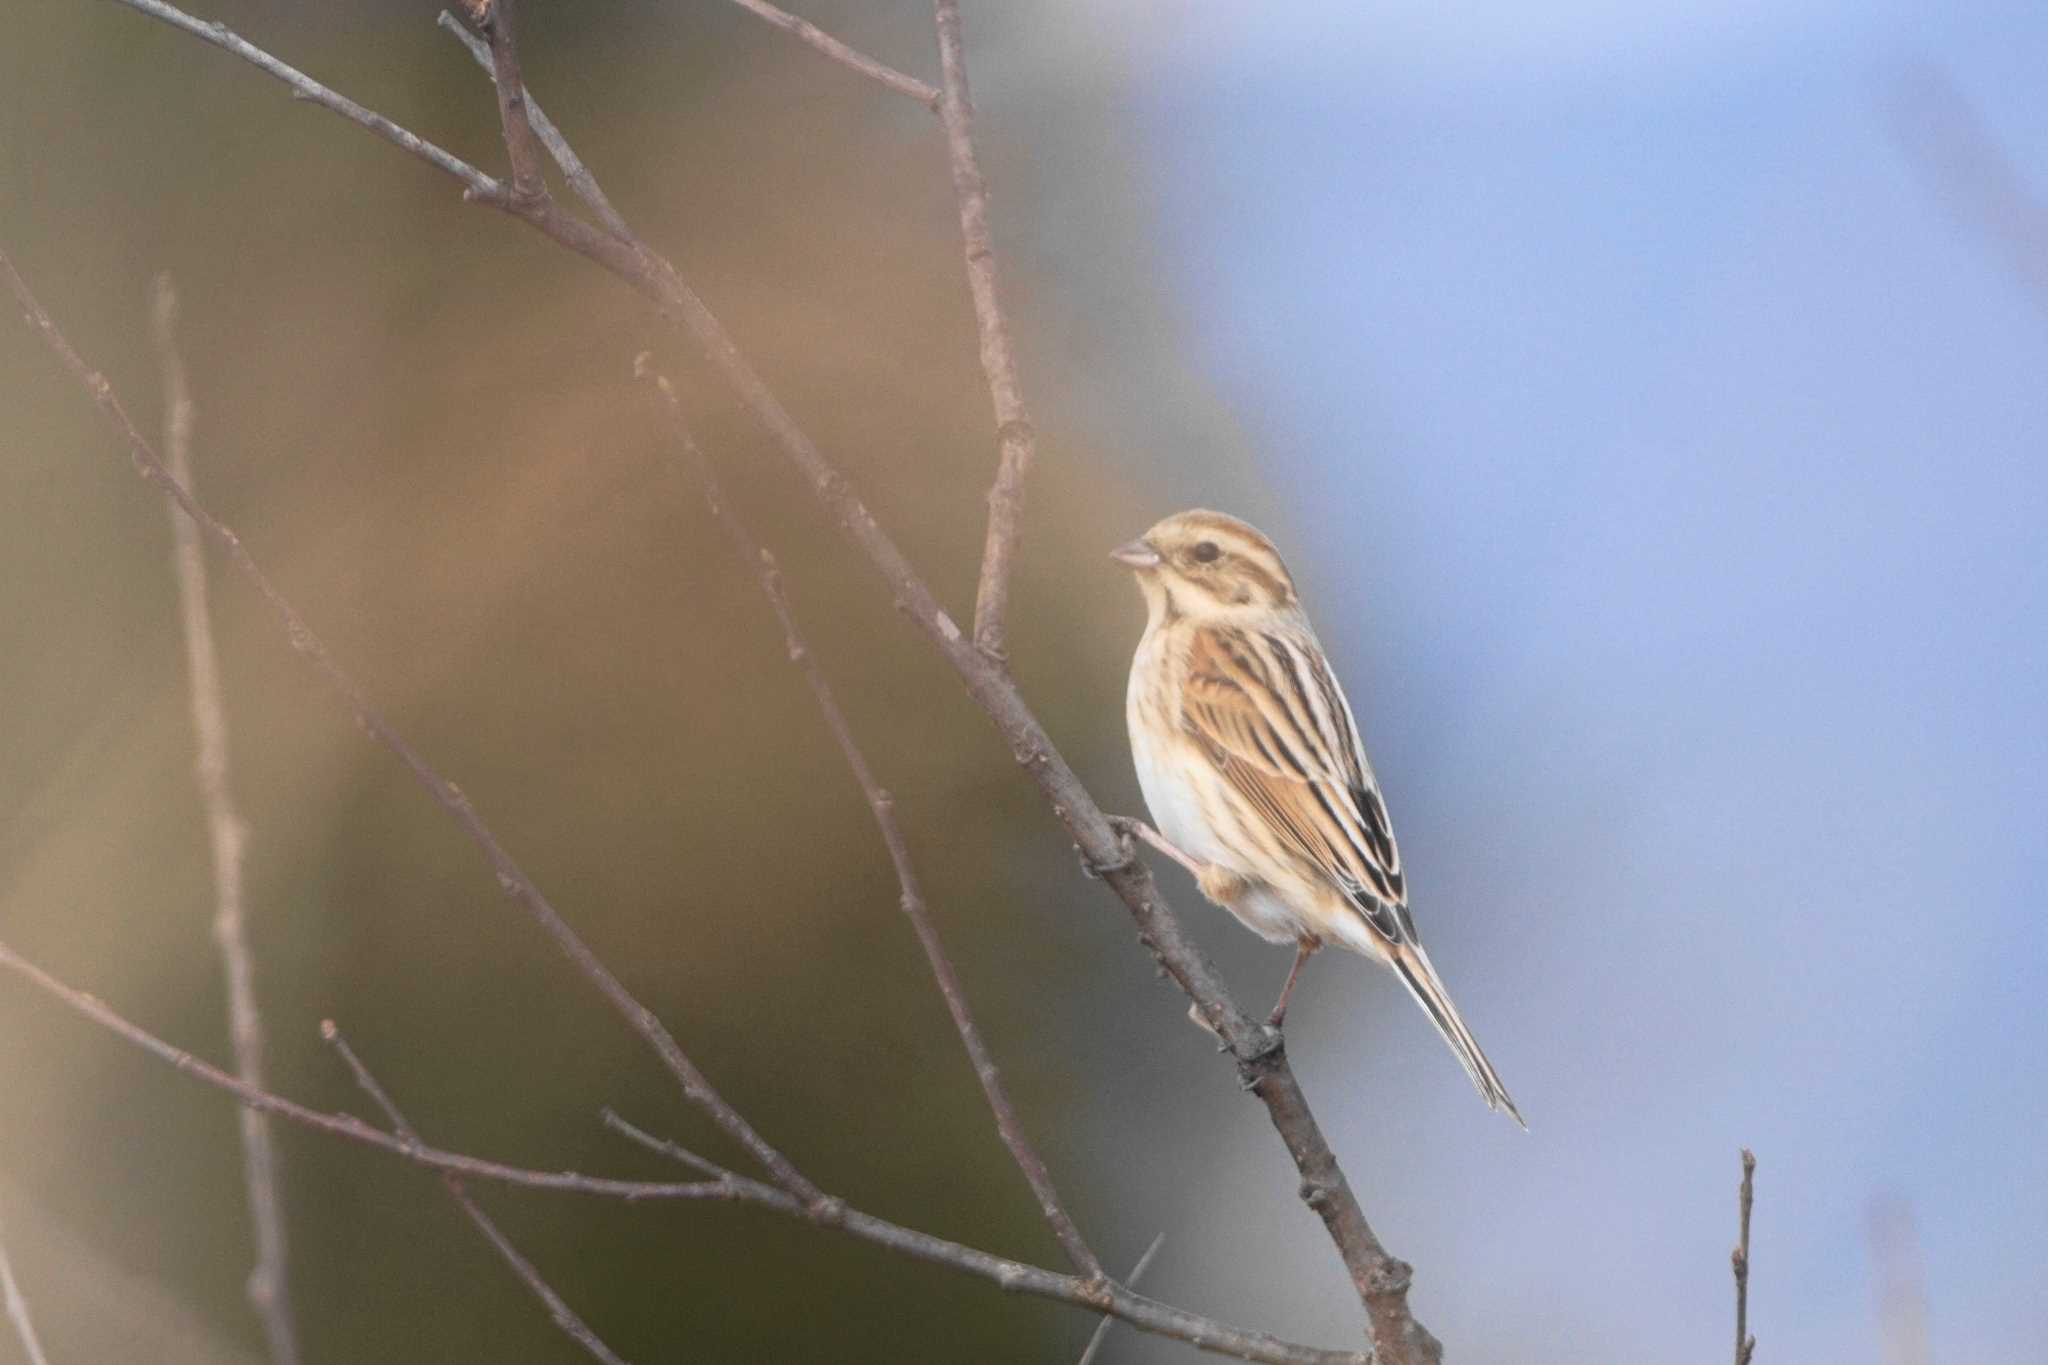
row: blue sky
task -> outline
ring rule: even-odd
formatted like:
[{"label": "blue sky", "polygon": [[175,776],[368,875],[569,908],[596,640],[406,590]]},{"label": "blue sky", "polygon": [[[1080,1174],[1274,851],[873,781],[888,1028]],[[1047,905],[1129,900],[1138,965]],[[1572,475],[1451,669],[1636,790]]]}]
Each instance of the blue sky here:
[{"label": "blue sky", "polygon": [[[1533,1122],[1532,1138],[1493,1131],[1425,1030],[1367,989],[1305,1066],[1347,1149],[1403,1154],[1365,1169],[1368,1200],[1437,1287],[1424,1313],[1465,1359],[1698,1359],[1724,1348],[1736,1145],[1762,1158],[1756,1305],[1766,1359],[1878,1358],[1868,1216],[1878,1200],[1903,1200],[1923,1243],[1937,1359],[2039,1359],[2048,1311],[2029,1306],[2048,1233],[2044,1116],[2048,769],[2048,462],[2048,298],[2027,293],[2000,247],[1904,147],[1892,101],[1904,72],[1936,69],[1955,81],[2029,184],[2048,194],[2048,8],[2022,5],[1518,5],[1261,7],[1076,6],[1074,26],[1136,72],[1156,234],[1199,359],[1245,429],[1255,476],[1366,722],[1438,961]],[[1425,1076],[1427,1096],[1390,1107],[1374,1100]]]}]

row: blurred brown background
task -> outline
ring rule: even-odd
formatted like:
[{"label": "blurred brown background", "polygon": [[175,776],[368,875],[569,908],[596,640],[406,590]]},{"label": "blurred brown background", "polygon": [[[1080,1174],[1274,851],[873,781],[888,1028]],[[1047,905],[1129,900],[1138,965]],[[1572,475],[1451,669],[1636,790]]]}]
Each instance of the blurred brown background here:
[{"label": "blurred brown background", "polygon": [[[1032,1132],[1098,1249],[1120,1266],[1166,1231],[1149,1289],[1221,1316],[1298,1335],[1350,1330],[1341,1274],[1293,1203],[1286,1159],[1146,960],[1112,899],[1078,877],[1063,837],[977,713],[814,508],[757,428],[625,288],[507,219],[461,203],[451,183],[229,58],[116,5],[16,3],[0,53],[0,234],[61,324],[152,432],[161,392],[146,328],[152,275],[175,274],[196,401],[198,485],[400,727],[468,792],[559,907],[747,1114],[828,1189],[914,1226],[1052,1265],[1058,1258],[1000,1144],[896,902],[883,849],[756,592],[689,487],[668,473],[661,421],[629,364],[647,346],[663,359],[751,523],[784,559],[795,604],[909,830],[933,907]],[[723,4],[526,5],[527,78],[640,232],[670,253],[964,621],[994,453],[937,121]],[[273,1088],[317,1106],[365,1109],[315,1029],[333,1016],[432,1142],[540,1167],[662,1174],[596,1125],[600,1105],[729,1157],[636,1041],[495,886],[472,848],[295,658],[249,588],[212,564]],[[0,328],[0,698],[0,936],[201,1056],[228,1058],[163,507],[35,338]],[[1027,695],[1107,804],[1134,810],[1120,706],[1138,604],[1102,551],[1165,511],[1115,458],[1135,444],[1256,517],[1229,421],[1185,366],[1142,233],[1143,182],[1119,146],[1114,81],[1061,81],[1008,14],[978,6],[968,31],[1008,289],[1042,433],[1012,638]],[[239,1292],[250,1262],[231,1105],[15,985],[0,984],[0,1213],[51,1351],[65,1359],[256,1360],[260,1341]],[[482,1197],[571,1302],[629,1359],[1045,1360],[1077,1353],[1090,1319],[744,1209],[630,1207],[487,1189]],[[424,1173],[281,1126],[295,1301],[309,1360],[578,1360]],[[493,172],[502,166],[489,87],[424,5],[214,4],[204,13]],[[1275,1221],[1248,1236],[1251,1275],[1176,1280],[1175,1253],[1200,1245],[1219,1163]],[[926,5],[815,3],[809,17],[908,71],[936,73]],[[1200,927],[1253,997],[1285,964],[1204,917]],[[1168,1358],[1129,1337],[1122,1359]]]}]

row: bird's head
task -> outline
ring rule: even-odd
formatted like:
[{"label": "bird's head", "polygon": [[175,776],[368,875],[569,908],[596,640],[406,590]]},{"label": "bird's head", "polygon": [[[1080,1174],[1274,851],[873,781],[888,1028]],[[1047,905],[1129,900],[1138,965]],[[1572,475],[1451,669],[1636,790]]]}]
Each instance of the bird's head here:
[{"label": "bird's head", "polygon": [[1206,617],[1250,611],[1291,611],[1299,608],[1292,578],[1269,538],[1247,523],[1223,513],[1195,508],[1163,519],[1136,540],[1113,550],[1112,557],[1132,568],[1156,622],[1177,616]]}]

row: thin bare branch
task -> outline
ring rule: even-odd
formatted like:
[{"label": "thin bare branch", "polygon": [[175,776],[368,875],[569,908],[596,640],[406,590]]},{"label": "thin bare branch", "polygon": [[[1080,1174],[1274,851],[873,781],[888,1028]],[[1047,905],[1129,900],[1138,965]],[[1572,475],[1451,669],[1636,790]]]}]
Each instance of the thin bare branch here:
[{"label": "thin bare branch", "polygon": [[[167,498],[197,748],[196,775],[208,829],[216,902],[212,931],[222,964],[236,1074],[253,1087],[265,1086],[264,1034],[256,997],[254,961],[247,938],[243,880],[246,828],[234,803],[229,778],[228,728],[210,614],[206,568],[197,527]],[[245,1291],[263,1327],[273,1365],[295,1365],[300,1357],[289,1289],[287,1248],[276,1151],[266,1117],[246,1107],[239,1116],[244,1181],[256,1257]],[[153,310],[153,328],[165,390],[164,449],[169,476],[189,489],[194,486],[190,447],[194,416],[185,367],[176,342],[177,295],[170,275],[157,277]]]},{"label": "thin bare branch", "polygon": [[670,1139],[659,1137],[637,1126],[607,1105],[600,1112],[600,1119],[604,1127],[660,1156],[686,1166],[717,1179],[725,1174],[722,1168]]},{"label": "thin bare branch", "polygon": [[537,200],[546,194],[539,143],[527,109],[527,97],[516,44],[514,13],[517,0],[492,0],[481,16],[489,40],[493,79],[500,116],[501,131],[511,168],[511,190],[515,202]]},{"label": "thin bare branch", "polygon": [[[1260,1333],[1244,1333],[1201,1320],[1133,1293],[1130,1286],[1108,1281],[1105,1312],[1144,1330],[1186,1341],[1211,1352],[1248,1359],[1290,1358],[1315,1361],[1323,1365],[1374,1365],[1371,1354],[1323,1351],[1277,1341]],[[844,1210],[843,1229],[914,1257],[987,1275],[1007,1290],[1079,1303],[1100,1290],[1077,1277],[1056,1275],[978,1252],[969,1252],[971,1263],[962,1259],[953,1244],[891,1225],[852,1210]],[[606,1126],[655,1153],[689,1162],[689,1155],[666,1140],[644,1131],[611,1111],[605,1111]]]},{"label": "thin bare branch", "polygon": [[115,0],[119,3],[148,15],[249,62],[290,87],[295,98],[307,101],[349,119],[462,183],[473,197],[487,200],[502,197],[503,189],[495,179],[458,157],[317,82],[271,54],[239,37],[224,24],[201,20],[160,0]]},{"label": "thin bare branch", "polygon": [[[450,1195],[518,1277],[541,1302],[557,1326],[589,1354],[606,1365],[626,1365],[548,1283],[535,1265],[523,1255],[453,1174],[444,1172],[441,1178]],[[336,1049],[360,1087],[382,1111],[400,1138],[419,1146],[420,1137],[331,1020],[321,1022],[322,1037]]]},{"label": "thin bare branch", "polygon": [[980,359],[991,396],[999,452],[998,469],[988,496],[988,517],[975,606],[974,635],[977,646],[995,661],[1006,658],[1006,616],[1014,558],[1021,530],[1024,482],[1036,453],[1036,435],[1024,403],[1009,326],[999,296],[996,259],[988,217],[988,196],[973,137],[973,111],[965,62],[961,19],[957,0],[935,0],[935,16],[944,92],[938,109],[946,132],[951,173],[958,207],[966,266],[979,336]]},{"label": "thin bare branch", "polygon": [[4,1309],[23,1348],[29,1365],[49,1365],[32,1322],[27,1303],[16,1280],[8,1254],[4,1233],[4,1229],[0,1229],[0,1301],[4,1301]]},{"label": "thin bare branch", "polygon": [[185,1074],[236,1097],[242,1104],[312,1129],[393,1154],[421,1166],[470,1178],[532,1188],[628,1200],[731,1199],[735,1196],[718,1182],[680,1184],[617,1180],[563,1172],[538,1171],[426,1147],[379,1130],[350,1115],[319,1111],[253,1086],[136,1025],[93,996],[68,986],[0,941],[0,967],[10,970],[73,1010]]},{"label": "thin bare branch", "polygon": [[969,1006],[959,976],[937,933],[894,811],[892,796],[879,784],[822,669],[798,629],[775,558],[755,538],[724,495],[714,466],[695,440],[670,381],[652,369],[648,354],[636,359],[635,373],[655,384],[664,400],[675,440],[710,509],[742,561],[755,576],[783,630],[788,656],[801,670],[835,742],[863,793],[900,884],[900,907],[910,921],[994,1117],[1000,1135],[1035,1196],[1041,1212],[1072,1265],[1087,1279],[1107,1282],[1107,1274],[1065,1208],[1045,1164],[1025,1132]]},{"label": "thin bare branch", "polygon": [[735,4],[794,37],[829,58],[931,109],[937,109],[941,92],[927,83],[900,72],[862,53],[803,19],[762,0],[732,0]]},{"label": "thin bare branch", "polygon": [[[604,232],[560,210],[550,199],[516,205],[486,177],[465,166],[446,170],[470,187],[470,197],[510,213],[634,287],[668,320],[685,330],[763,426],[852,544],[867,557],[897,603],[956,671],[969,694],[985,711],[1081,851],[1131,913],[1142,942],[1188,995],[1228,1048],[1242,1086],[1260,1099],[1297,1169],[1299,1195],[1322,1220],[1367,1313],[1381,1365],[1426,1365],[1441,1358],[1441,1346],[1415,1319],[1407,1301],[1413,1269],[1389,1253],[1373,1232],[1295,1077],[1278,1033],[1256,1023],[1237,1006],[1204,953],[1190,940],[1149,874],[1059,752],[1003,667],[964,635],[865,505],[753,368],[711,311],[668,261],[643,243]],[[301,90],[284,72],[338,100],[273,58],[255,65]],[[121,0],[150,14],[169,8],[150,0]],[[179,27],[199,33],[203,27],[183,14]],[[398,141],[373,122],[363,126]]]},{"label": "thin bare branch", "polygon": [[658,1138],[636,1127],[607,1105],[599,1111],[601,1123],[608,1129],[621,1134],[666,1158],[683,1164],[714,1180],[727,1178],[731,1173],[716,1163],[668,1139]]},{"label": "thin bare branch", "polygon": [[777,1184],[808,1203],[824,1194],[723,1099],[658,1019],[602,963],[507,852],[463,791],[443,776],[370,704],[365,693],[258,565],[235,531],[213,517],[181,482],[171,476],[160,457],[129,418],[108,381],[85,363],[35,298],[4,249],[0,247],[0,273],[34,327],[89,394],[128,447],[131,459],[142,478],[169,496],[200,529],[219,543],[281,621],[294,647],[341,697],[359,726],[390,750],[485,854],[502,888],[529,911],[564,953],[654,1051],[690,1098],[773,1175]]},{"label": "thin bare branch", "polygon": [[[1105,1315],[1093,1333],[1076,1365],[1092,1365],[1116,1320],[1113,1315]],[[1134,1265],[1125,1282],[1127,1287],[1135,1289],[1163,1245],[1165,1235],[1163,1231],[1155,1235],[1152,1242]]]},{"label": "thin bare branch", "polygon": [[[524,104],[531,126],[571,187],[608,229],[620,237],[631,236],[627,224],[608,199],[592,174],[529,91]],[[495,82],[496,78],[492,49],[451,13],[445,10],[438,15],[437,23],[463,43],[477,63]]]},{"label": "thin bare branch", "polygon": [[1748,1305],[1747,1300],[1750,1263],[1750,1224],[1754,1193],[1752,1180],[1757,1160],[1748,1148],[1741,1149],[1742,1178],[1739,1189],[1739,1241],[1731,1255],[1731,1260],[1735,1285],[1736,1315],[1734,1365],[1750,1365],[1757,1341],[1747,1330]]},{"label": "thin bare branch", "polygon": [[[350,1115],[319,1111],[254,1087],[136,1025],[94,997],[65,984],[0,941],[0,965],[79,1014],[185,1074],[266,1113],[399,1157],[416,1165],[462,1178],[629,1201],[710,1201],[751,1204],[865,1240],[922,1261],[948,1266],[994,1282],[1004,1289],[1112,1313],[1142,1329],[1183,1340],[1215,1352],[1278,1365],[1370,1365],[1370,1358],[1357,1353],[1324,1351],[1237,1329],[1138,1295],[1113,1283],[1105,1300],[1100,1285],[954,1243],[851,1209],[838,1199],[801,1200],[788,1191],[723,1170],[716,1179],[682,1183],[630,1181],[529,1169],[423,1146],[417,1140],[379,1130]],[[699,1169],[711,1164],[693,1158]]]}]

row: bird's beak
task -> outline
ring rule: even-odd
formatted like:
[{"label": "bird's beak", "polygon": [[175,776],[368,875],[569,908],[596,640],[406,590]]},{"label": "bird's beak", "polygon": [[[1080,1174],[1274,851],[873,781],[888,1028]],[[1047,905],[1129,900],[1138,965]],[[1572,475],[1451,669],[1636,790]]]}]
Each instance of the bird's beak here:
[{"label": "bird's beak", "polygon": [[1147,569],[1159,566],[1163,560],[1157,550],[1144,539],[1140,538],[1123,545],[1110,552],[1110,557],[1134,569]]}]

